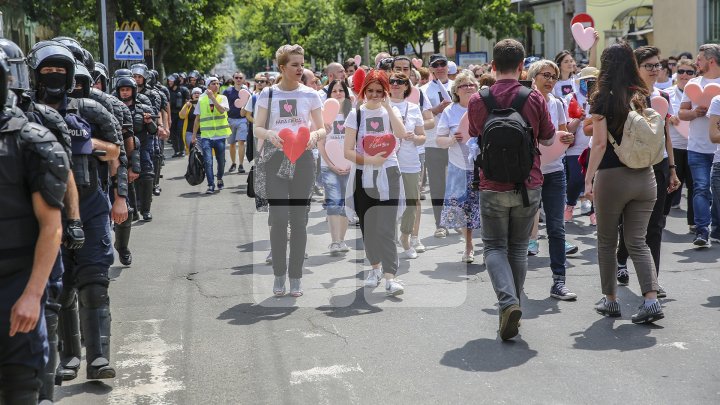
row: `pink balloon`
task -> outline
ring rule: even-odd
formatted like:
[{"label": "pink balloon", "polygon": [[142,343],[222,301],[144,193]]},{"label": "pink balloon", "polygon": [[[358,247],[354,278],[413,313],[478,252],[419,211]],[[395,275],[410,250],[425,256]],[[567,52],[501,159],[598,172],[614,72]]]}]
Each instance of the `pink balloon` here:
[{"label": "pink balloon", "polygon": [[360,55],[355,55],[353,61],[354,59],[355,64],[358,69],[361,64],[362,59]]},{"label": "pink balloon", "polygon": [[[458,126],[457,131],[458,132],[462,134],[463,142],[464,143],[468,143],[466,142],[470,139],[469,130],[469,119],[466,111],[462,116]],[[451,136],[453,135],[455,134],[451,134]]]},{"label": "pink balloon", "polygon": [[679,124],[675,126],[676,129],[683,137],[688,138],[689,136],[689,130],[690,122],[688,121],[679,121]]},{"label": "pink balloon", "polygon": [[234,103],[235,107],[240,108],[244,108],[248,101],[251,96],[251,94],[245,89],[241,89],[238,93],[238,99],[236,99]]},{"label": "pink balloon", "polygon": [[595,29],[592,27],[587,27],[586,29],[582,23],[576,23],[571,26],[571,31],[574,38],[580,48],[584,51],[589,50],[593,45],[595,41]]},{"label": "pink balloon", "polygon": [[720,84],[714,83],[709,84],[702,88],[696,83],[690,83],[685,86],[685,92],[693,103],[703,107],[709,107],[711,102],[712,98],[720,94]]},{"label": "pink balloon", "polygon": [[324,123],[327,124],[332,124],[337,116],[340,108],[339,102],[335,99],[330,98],[325,101],[322,114]]},{"label": "pink balloon", "polygon": [[541,165],[549,164],[553,162],[563,155],[566,151],[568,149],[569,145],[561,142],[559,137],[557,133],[556,133],[554,141],[551,146],[545,146],[541,144],[539,145]]},{"label": "pink balloon", "polygon": [[413,66],[417,69],[418,69],[423,66],[423,62],[421,59],[413,58],[412,61]]},{"label": "pink balloon", "polygon": [[657,112],[662,118],[667,117],[669,106],[667,101],[664,97],[660,96],[656,96],[651,99],[651,108]]},{"label": "pink balloon", "polygon": [[407,101],[415,104],[419,104],[420,97],[420,93],[418,89],[417,88],[413,86],[411,89],[410,95],[407,97]]},{"label": "pink balloon", "polygon": [[328,139],[325,144],[325,150],[327,155],[329,159],[332,164],[340,169],[349,169],[352,163],[344,157],[344,149],[342,144],[338,140],[334,139]]}]

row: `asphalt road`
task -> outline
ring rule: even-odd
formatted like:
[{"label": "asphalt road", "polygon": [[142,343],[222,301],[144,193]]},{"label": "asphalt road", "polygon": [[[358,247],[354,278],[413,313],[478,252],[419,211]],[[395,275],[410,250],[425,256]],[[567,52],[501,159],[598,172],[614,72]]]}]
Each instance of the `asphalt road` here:
[{"label": "asphalt road", "polygon": [[[631,264],[631,284],[619,290],[623,317],[614,320],[597,315],[592,308],[601,296],[593,229],[584,216],[567,226],[568,240],[579,245],[581,251],[569,258],[568,287],[579,295],[576,302],[561,302],[549,297],[551,278],[546,238],[540,241],[540,256],[529,258],[521,333],[512,343],[502,343],[496,338],[497,318],[496,298],[483,264],[461,265],[462,242],[453,231],[447,239],[434,239],[429,201],[423,201],[422,238],[429,250],[416,260],[401,260],[400,276],[407,290],[400,298],[386,299],[383,289],[362,289],[363,263],[359,229],[350,227],[347,240],[353,250],[343,258],[328,255],[329,238],[321,204],[313,202],[308,227],[309,238],[304,282],[305,296],[298,299],[271,297],[272,269],[263,263],[269,246],[266,214],[256,213],[253,201],[244,195],[246,175],[226,174],[226,190],[206,197],[204,185],[191,187],[184,181],[185,160],[169,158],[164,169],[163,193],[153,201],[153,222],[134,225],[131,244],[134,261],[131,267],[114,266],[111,270],[112,350],[117,379],[99,382],[79,378],[55,389],[60,404],[364,404],[381,402],[407,404],[592,404],[597,403],[720,404],[720,246],[702,250],[692,249],[683,210],[673,209],[664,237],[660,282],[669,293],[662,302],[667,317],[653,326],[632,325],[630,317],[642,300]],[[482,244],[477,236],[479,259]]]}]

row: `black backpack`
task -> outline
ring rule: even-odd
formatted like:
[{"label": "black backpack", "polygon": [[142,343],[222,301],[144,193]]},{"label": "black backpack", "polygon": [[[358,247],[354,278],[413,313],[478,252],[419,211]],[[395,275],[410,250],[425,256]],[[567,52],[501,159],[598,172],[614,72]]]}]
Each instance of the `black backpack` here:
[{"label": "black backpack", "polygon": [[534,159],[539,152],[532,129],[520,113],[532,90],[522,86],[509,108],[500,108],[497,103],[489,88],[481,89],[480,95],[488,111],[488,116],[484,126],[480,141],[480,154],[475,161],[475,166],[473,184],[476,189],[479,185],[479,173],[478,168],[482,168],[485,178],[497,182],[515,184],[517,192],[522,192],[524,206],[530,206],[525,185],[525,181],[529,176],[534,163]]},{"label": "black backpack", "polygon": [[205,180],[205,172],[203,154],[197,142],[192,147],[189,154],[187,170],[186,171],[185,178],[192,187],[200,184]]}]

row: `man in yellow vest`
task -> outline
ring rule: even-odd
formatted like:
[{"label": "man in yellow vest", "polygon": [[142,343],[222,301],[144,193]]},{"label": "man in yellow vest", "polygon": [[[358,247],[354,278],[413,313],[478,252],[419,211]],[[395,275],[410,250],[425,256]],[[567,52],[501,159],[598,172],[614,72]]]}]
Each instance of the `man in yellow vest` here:
[{"label": "man in yellow vest", "polygon": [[213,194],[215,189],[212,154],[214,150],[218,165],[217,172],[217,190],[224,189],[223,176],[225,160],[225,147],[226,139],[231,133],[227,112],[229,108],[228,99],[223,95],[219,93],[220,81],[215,77],[209,77],[207,81],[207,90],[200,98],[195,107],[195,119],[192,134],[192,143],[196,142],[198,128],[201,132],[201,143],[208,185],[207,194]]}]

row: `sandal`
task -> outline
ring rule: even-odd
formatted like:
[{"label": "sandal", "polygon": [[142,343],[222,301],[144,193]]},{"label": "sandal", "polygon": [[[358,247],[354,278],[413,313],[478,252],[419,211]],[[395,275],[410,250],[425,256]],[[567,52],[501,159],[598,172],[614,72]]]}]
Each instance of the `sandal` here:
[{"label": "sandal", "polygon": [[281,277],[276,276],[275,279],[273,287],[273,294],[277,297],[281,297],[285,295],[286,294],[285,281],[285,276],[279,276]]},{"label": "sandal", "polygon": [[434,236],[437,238],[443,238],[447,237],[447,230],[444,228],[439,228],[435,231]]}]

